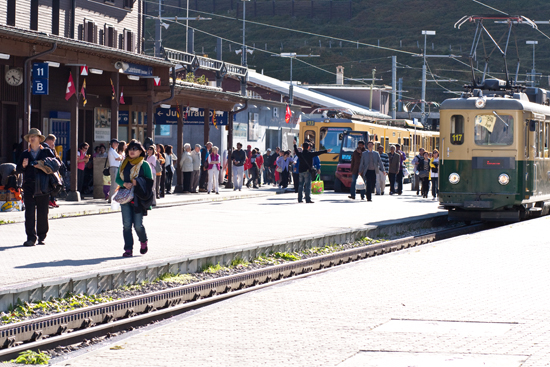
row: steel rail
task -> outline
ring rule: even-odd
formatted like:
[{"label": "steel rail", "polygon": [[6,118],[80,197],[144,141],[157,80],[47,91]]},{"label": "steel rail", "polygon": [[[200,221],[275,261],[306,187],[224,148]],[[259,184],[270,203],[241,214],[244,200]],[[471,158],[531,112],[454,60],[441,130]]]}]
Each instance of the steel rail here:
[{"label": "steel rail", "polygon": [[363,259],[465,234],[473,233],[489,228],[487,224],[476,224],[436,232],[373,244],[319,256],[232,275],[118,300],[61,313],[0,326],[0,360],[8,360],[15,357],[21,352],[27,350],[46,350],[74,344],[84,340],[135,327],[141,326],[233,297],[272,285],[329,270],[334,267]]}]

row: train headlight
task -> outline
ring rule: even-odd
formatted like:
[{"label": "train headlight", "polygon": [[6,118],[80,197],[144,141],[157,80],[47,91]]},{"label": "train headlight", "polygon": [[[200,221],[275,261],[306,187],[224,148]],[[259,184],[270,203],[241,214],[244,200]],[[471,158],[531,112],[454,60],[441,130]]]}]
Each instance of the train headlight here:
[{"label": "train headlight", "polygon": [[502,173],[498,178],[498,182],[502,185],[506,185],[510,182],[510,178],[506,173]]},{"label": "train headlight", "polygon": [[449,176],[449,182],[452,184],[458,184],[460,180],[460,177],[458,173],[451,173]]},{"label": "train headlight", "polygon": [[475,102],[475,107],[480,109],[485,107],[486,106],[486,102],[485,98],[481,97],[479,98],[477,98]]}]

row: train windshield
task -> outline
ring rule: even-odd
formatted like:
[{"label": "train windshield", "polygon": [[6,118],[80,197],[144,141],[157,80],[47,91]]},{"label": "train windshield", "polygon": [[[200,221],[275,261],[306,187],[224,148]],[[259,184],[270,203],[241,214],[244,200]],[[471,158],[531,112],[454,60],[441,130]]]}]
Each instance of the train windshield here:
[{"label": "train windshield", "polygon": [[357,147],[359,141],[365,141],[365,133],[359,132],[351,132],[348,134],[344,134],[341,146],[341,157],[340,162],[350,163],[352,158],[353,152]]},{"label": "train windshield", "polygon": [[349,131],[352,129],[349,127],[322,127],[320,130],[320,146],[319,150],[332,149],[332,154],[339,154],[340,152],[343,136],[344,131]]},{"label": "train windshield", "polygon": [[513,133],[514,121],[512,116],[508,115],[501,115],[494,113],[489,115],[477,115],[475,118],[475,141],[476,145],[498,145],[505,146],[513,144]]}]

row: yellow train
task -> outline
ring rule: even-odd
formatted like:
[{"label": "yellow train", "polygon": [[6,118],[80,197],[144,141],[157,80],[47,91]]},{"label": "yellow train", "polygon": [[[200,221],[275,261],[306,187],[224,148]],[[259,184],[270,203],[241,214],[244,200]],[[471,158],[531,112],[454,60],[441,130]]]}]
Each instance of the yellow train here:
[{"label": "yellow train", "polygon": [[329,187],[333,185],[335,191],[342,191],[349,186],[348,182],[351,177],[348,167],[342,159],[342,149],[354,151],[355,147],[343,142],[346,132],[364,132],[365,139],[374,142],[376,150],[382,144],[384,148],[384,152],[388,152],[391,145],[400,144],[403,150],[408,156],[410,161],[421,147],[429,151],[439,148],[439,132],[423,130],[421,126],[416,126],[412,120],[398,119],[363,120],[348,109],[330,108],[320,108],[305,116],[300,125],[300,142],[308,141],[312,143],[315,150],[333,149],[331,153],[321,155],[321,178]]}]

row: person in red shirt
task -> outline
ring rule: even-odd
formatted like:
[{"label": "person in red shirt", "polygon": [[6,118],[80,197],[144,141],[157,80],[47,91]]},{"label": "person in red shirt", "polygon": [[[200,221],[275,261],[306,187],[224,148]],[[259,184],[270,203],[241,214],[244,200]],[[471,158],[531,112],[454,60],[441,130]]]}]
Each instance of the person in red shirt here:
[{"label": "person in red shirt", "polygon": [[256,159],[256,163],[258,170],[257,180],[258,182],[258,187],[261,187],[261,182],[262,172],[264,169],[264,159],[260,152],[261,151],[257,148],[255,148],[256,154],[257,155]]}]

